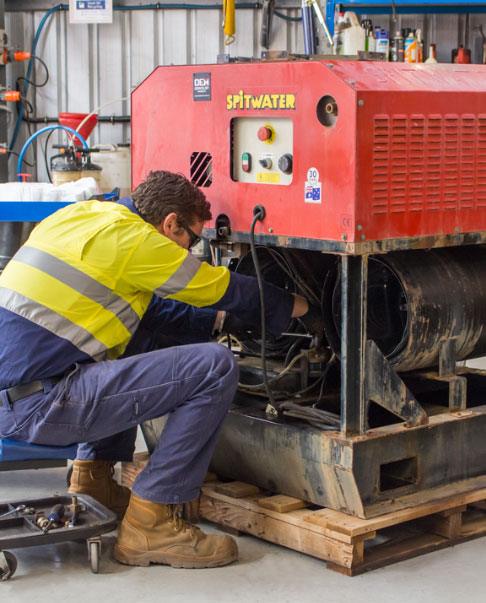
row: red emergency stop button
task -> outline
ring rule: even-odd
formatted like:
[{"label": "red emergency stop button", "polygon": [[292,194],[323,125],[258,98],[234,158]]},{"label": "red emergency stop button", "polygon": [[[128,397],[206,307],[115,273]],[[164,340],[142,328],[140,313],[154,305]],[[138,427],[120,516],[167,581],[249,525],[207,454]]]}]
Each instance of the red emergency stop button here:
[{"label": "red emergency stop button", "polygon": [[266,141],[272,138],[272,130],[267,127],[263,126],[259,128],[257,135],[259,140],[262,141]]}]

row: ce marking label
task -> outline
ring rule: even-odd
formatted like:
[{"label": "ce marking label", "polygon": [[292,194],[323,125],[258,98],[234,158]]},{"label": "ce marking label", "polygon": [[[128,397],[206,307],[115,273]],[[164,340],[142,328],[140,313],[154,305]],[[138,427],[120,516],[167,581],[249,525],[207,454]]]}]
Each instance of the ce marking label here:
[{"label": "ce marking label", "polygon": [[343,230],[349,231],[353,230],[353,220],[352,215],[344,214],[342,214],[340,220],[341,220],[340,225]]}]

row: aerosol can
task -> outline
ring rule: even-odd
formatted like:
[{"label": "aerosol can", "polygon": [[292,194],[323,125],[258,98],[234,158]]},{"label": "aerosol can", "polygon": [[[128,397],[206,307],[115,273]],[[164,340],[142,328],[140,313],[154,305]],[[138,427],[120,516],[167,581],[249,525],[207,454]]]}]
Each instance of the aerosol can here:
[{"label": "aerosol can", "polygon": [[392,40],[390,55],[390,60],[394,62],[404,62],[404,39],[399,29],[398,28]]},{"label": "aerosol can", "polygon": [[415,63],[417,59],[417,41],[413,31],[409,31],[405,39],[404,44],[404,62]]}]

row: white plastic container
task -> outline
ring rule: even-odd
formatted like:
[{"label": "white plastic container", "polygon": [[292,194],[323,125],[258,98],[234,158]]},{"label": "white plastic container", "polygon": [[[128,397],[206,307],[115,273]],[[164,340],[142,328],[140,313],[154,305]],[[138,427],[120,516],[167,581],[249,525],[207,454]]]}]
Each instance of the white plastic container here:
[{"label": "white plastic container", "polygon": [[95,149],[99,147],[100,151],[91,155],[92,162],[102,168],[100,186],[103,193],[109,193],[116,187],[120,187],[120,197],[126,196],[131,193],[131,149],[129,145],[118,145],[96,145]]},{"label": "white plastic container", "polygon": [[376,52],[380,52],[385,56],[385,60],[388,61],[389,59],[389,32],[386,30],[380,29],[376,36]]},{"label": "white plastic container", "polygon": [[342,32],[342,55],[357,55],[359,51],[365,51],[366,35],[364,28],[360,24],[355,12],[351,11],[347,11],[344,16],[346,22],[350,24],[350,26],[345,28]]}]

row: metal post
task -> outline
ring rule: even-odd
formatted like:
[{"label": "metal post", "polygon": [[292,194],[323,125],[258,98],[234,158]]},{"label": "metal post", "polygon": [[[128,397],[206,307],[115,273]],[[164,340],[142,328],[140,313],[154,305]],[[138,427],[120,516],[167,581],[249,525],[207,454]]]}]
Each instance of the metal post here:
[{"label": "metal post", "polygon": [[361,433],[365,430],[366,404],[364,397],[366,320],[367,256],[343,256],[342,260],[341,337],[341,431],[346,435]]},{"label": "metal post", "polygon": [[[8,113],[5,111],[0,111],[0,143],[8,143],[7,136],[7,119]],[[7,155],[3,155],[0,159],[0,182],[8,182],[8,160]],[[5,0],[0,0],[0,29],[4,34],[5,26]],[[6,67],[2,61],[0,68],[0,85],[4,90],[6,87]],[[3,37],[0,45],[3,53]]]}]

